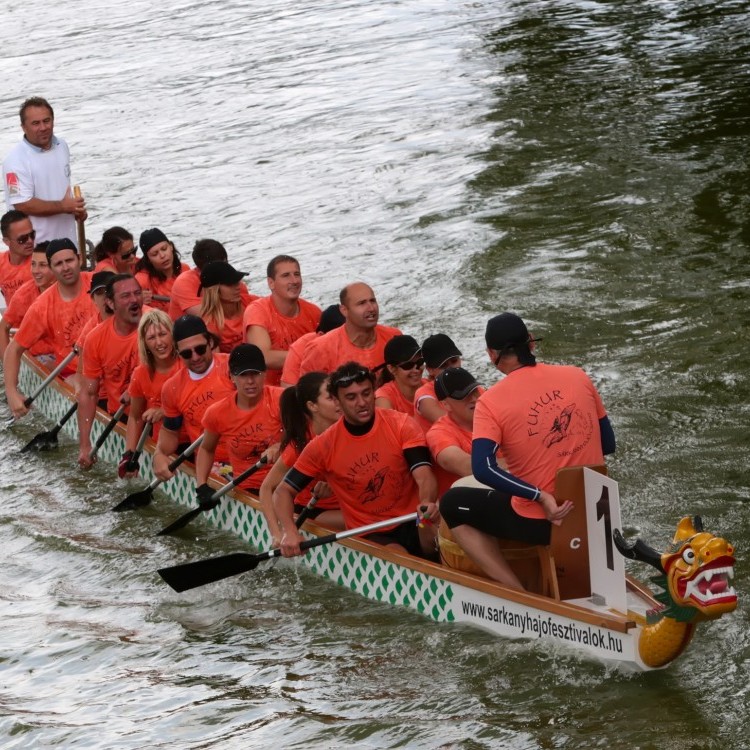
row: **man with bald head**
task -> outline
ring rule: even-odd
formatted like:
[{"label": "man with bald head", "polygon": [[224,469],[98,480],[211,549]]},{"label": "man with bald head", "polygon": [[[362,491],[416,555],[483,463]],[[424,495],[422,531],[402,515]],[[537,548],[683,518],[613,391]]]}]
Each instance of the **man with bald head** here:
[{"label": "man with bald head", "polygon": [[314,340],[302,360],[300,375],[313,371],[331,372],[345,362],[354,361],[370,369],[383,364],[385,344],[393,337],[401,334],[399,329],[379,324],[379,306],[372,288],[362,282],[355,282],[344,287],[340,294],[340,310],[345,320],[344,325]]}]

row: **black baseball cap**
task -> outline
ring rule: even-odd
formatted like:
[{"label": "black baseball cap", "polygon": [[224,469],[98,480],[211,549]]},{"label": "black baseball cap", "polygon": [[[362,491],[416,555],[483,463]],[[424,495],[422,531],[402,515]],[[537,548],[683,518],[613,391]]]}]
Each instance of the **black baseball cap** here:
[{"label": "black baseball cap", "polygon": [[91,278],[91,285],[88,293],[91,294],[106,287],[108,283],[116,274],[111,271],[100,271],[93,274]]},{"label": "black baseball cap", "polygon": [[46,249],[46,257],[49,262],[55,253],[67,249],[71,250],[78,256],[78,249],[71,239],[67,238],[50,239]]},{"label": "black baseball cap", "polygon": [[200,276],[200,283],[203,288],[215,286],[220,284],[227,285],[233,285],[241,281],[247,274],[237,270],[227,262],[223,261],[212,261],[205,265],[201,271]]},{"label": "black baseball cap", "polygon": [[485,337],[487,347],[501,352],[512,348],[521,364],[532,365],[536,362],[535,356],[531,353],[529,346],[533,341],[538,341],[542,339],[532,339],[526,325],[520,317],[510,312],[505,312],[490,319],[487,323]]},{"label": "black baseball cap", "polygon": [[144,253],[146,253],[154,246],[162,242],[167,242],[169,241],[165,234],[158,228],[153,228],[142,231],[139,240],[139,246]]},{"label": "black baseball cap", "polygon": [[267,370],[263,353],[260,348],[252,344],[244,343],[235,347],[230,353],[228,362],[229,370],[232,375],[240,375],[246,372],[264,372]]},{"label": "black baseball cap", "polygon": [[173,328],[173,340],[177,342],[199,334],[208,335],[208,330],[204,321],[199,317],[194,315],[186,314],[179,317],[175,322]]},{"label": "black baseball cap", "polygon": [[433,368],[440,367],[443,363],[452,358],[462,356],[462,353],[448,335],[443,333],[439,333],[427,337],[422,344],[422,354],[428,367]]},{"label": "black baseball cap", "polygon": [[319,324],[315,330],[320,333],[326,333],[339,327],[345,323],[345,319],[340,310],[340,304],[333,304],[328,307],[322,312]]},{"label": "black baseball cap", "polygon": [[386,344],[384,348],[384,359],[387,364],[396,365],[407,362],[415,357],[420,351],[420,346],[416,340],[412,337],[407,335],[397,335],[390,339]]},{"label": "black baseball cap", "polygon": [[447,398],[461,400],[482,385],[464,368],[456,367],[454,368],[448,368],[438,375],[435,381],[435,393],[438,400],[441,401]]}]

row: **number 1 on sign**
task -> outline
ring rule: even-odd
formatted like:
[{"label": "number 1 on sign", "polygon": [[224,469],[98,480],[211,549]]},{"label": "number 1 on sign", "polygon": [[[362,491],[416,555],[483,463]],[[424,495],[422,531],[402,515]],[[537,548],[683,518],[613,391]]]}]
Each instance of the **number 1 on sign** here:
[{"label": "number 1 on sign", "polygon": [[615,481],[597,472],[585,468],[584,472],[591,588],[592,593],[603,597],[607,606],[623,613],[627,613],[627,602],[624,563],[622,556],[615,553],[612,535],[613,528],[622,528],[621,523],[618,486]]}]

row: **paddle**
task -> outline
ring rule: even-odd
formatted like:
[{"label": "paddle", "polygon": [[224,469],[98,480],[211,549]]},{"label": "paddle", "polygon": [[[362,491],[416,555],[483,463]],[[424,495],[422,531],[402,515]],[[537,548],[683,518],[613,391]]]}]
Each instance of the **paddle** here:
[{"label": "paddle", "polygon": [[[62,371],[72,360],[78,353],[77,347],[73,347],[71,351],[49,374],[34,392],[23,401],[24,407],[28,408],[44,390]],[[12,426],[17,420],[14,416],[6,422],[6,426]]]},{"label": "paddle", "polygon": [[[77,225],[77,234],[79,253],[84,260],[83,267],[85,271],[88,262],[89,264],[89,270],[94,268],[95,263],[91,261],[94,259],[87,258],[87,246],[85,234],[84,219],[76,219]],[[82,193],[79,185],[75,185],[73,189],[74,197],[77,198],[82,198]]]},{"label": "paddle", "polygon": [[[258,554],[236,553],[160,569],[157,571],[164,581],[175,591],[181,592],[214,582],[255,569],[260,562],[280,556],[280,548],[274,548]],[[305,550],[350,537],[371,532],[386,527],[416,520],[418,515],[416,512],[410,514],[304,541],[300,543],[300,548]]]},{"label": "paddle", "polygon": [[19,452],[23,453],[31,450],[42,451],[52,450],[58,446],[57,435],[66,422],[74,415],[78,407],[78,403],[75,401],[66,413],[54,426],[51,430],[39,433],[30,440]]},{"label": "paddle", "polygon": [[160,531],[157,535],[168,535],[185,527],[196,517],[201,513],[214,507],[222,497],[254,473],[267,463],[267,456],[264,456],[251,466],[211,495],[210,499],[204,504],[203,502],[197,507],[188,512],[179,518],[174,522]]},{"label": "paddle", "polygon": [[124,414],[126,408],[126,404],[122,404],[115,413],[105,427],[103,431],[97,440],[89,455],[89,460],[93,462],[94,459],[105,441],[114,428],[116,424]]},{"label": "paddle", "polygon": [[152,425],[150,422],[146,422],[144,425],[135,450],[125,463],[124,469],[124,473],[130,473],[136,471],[138,468],[140,456],[142,455],[144,445],[151,431]]},{"label": "paddle", "polygon": [[171,296],[153,294],[155,295],[152,295],[152,299],[153,301],[164,302],[171,302]]},{"label": "paddle", "polygon": [[[153,498],[153,492],[164,480],[155,477],[145,489],[131,494],[112,509],[115,512],[122,512],[127,510],[131,510],[149,505]],[[204,438],[202,434],[170,463],[168,467],[170,472],[174,472],[199,446]]]},{"label": "paddle", "polygon": [[317,495],[313,493],[308,503],[302,510],[297,517],[295,521],[296,528],[300,528],[311,512],[313,510],[319,499]]}]

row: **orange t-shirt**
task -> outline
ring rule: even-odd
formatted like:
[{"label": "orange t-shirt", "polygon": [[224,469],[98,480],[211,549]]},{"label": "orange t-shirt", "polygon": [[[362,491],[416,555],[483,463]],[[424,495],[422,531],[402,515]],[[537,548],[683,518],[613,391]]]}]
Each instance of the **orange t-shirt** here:
[{"label": "orange t-shirt", "polygon": [[105,259],[98,261],[94,267],[92,273],[96,273],[106,271],[117,273],[117,271],[111,258],[105,258]]},{"label": "orange t-shirt", "polygon": [[415,413],[414,402],[403,395],[395,381],[390,381],[377,389],[375,393],[376,398],[386,398],[390,401],[392,409],[408,415],[414,417]]},{"label": "orange t-shirt", "polygon": [[[21,285],[13,295],[12,299],[2,317],[5,322],[12,328],[18,328],[31,304],[34,301],[39,297],[41,293],[34,280],[32,279]],[[43,338],[38,341],[29,349],[29,353],[33,356],[38,356],[52,353],[53,349],[53,343]]]},{"label": "orange t-shirt", "polygon": [[[285,447],[280,456],[280,460],[288,467],[293,466],[299,457],[301,453],[294,444],[290,443]],[[315,507],[321,510],[330,510],[339,509],[339,502],[335,495],[332,494],[326,497],[321,498],[317,501]],[[304,506],[308,504],[312,496],[312,491],[315,485],[315,481],[313,481],[295,497],[295,503]],[[308,425],[308,442],[316,437]]]},{"label": "orange t-shirt", "polygon": [[300,375],[313,371],[332,372],[341,365],[352,360],[370,369],[384,363],[384,349],[387,342],[395,336],[401,334],[400,330],[392,327],[377,325],[375,329],[376,337],[375,343],[370,348],[360,348],[353,345],[349,339],[344,325],[319,337],[313,341],[303,356],[300,371]]},{"label": "orange t-shirt", "polygon": [[307,445],[294,465],[295,469],[307,476],[325,479],[338,499],[347,529],[415,512],[419,498],[418,487],[412,476],[403,453],[404,449],[426,445],[424,435],[413,419],[394,410],[376,409],[373,426],[367,434],[360,436],[352,435],[346,428],[342,418]]},{"label": "orange t-shirt", "polygon": [[107,402],[107,411],[112,414],[119,408],[121,395],[126,391],[133,371],[138,363],[138,345],[137,328],[127,335],[118,334],[114,326],[114,318],[111,317],[98,325],[87,335],[83,355],[83,375],[88,378],[97,378],[102,386]]},{"label": "orange t-shirt", "polygon": [[244,337],[243,311],[236,317],[232,318],[225,318],[223,328],[219,329],[214,319],[204,319],[208,330],[217,335],[220,339],[220,351],[228,353],[239,344],[243,343]]},{"label": "orange t-shirt", "polygon": [[[512,372],[485,392],[478,400],[474,414],[473,439],[486,438],[498,444],[511,474],[554,495],[556,472],[562,467],[604,463],[598,420],[607,415],[600,396],[586,373],[578,367],[541,364],[532,367],[523,367]],[[513,496],[512,505],[518,515],[543,519],[544,513],[539,503]]]},{"label": "orange t-shirt", "polygon": [[[282,429],[279,400],[283,389],[272,386],[265,386],[261,398],[257,404],[249,409],[240,409],[236,402],[236,395],[231,395],[212,405],[205,411],[202,422],[205,431],[220,435],[228,450],[234,478],[238,476],[249,467],[257,462],[265,451],[272,445],[281,441]],[[266,464],[241,483],[243,488],[258,490],[273,464]]]},{"label": "orange t-shirt", "polygon": [[[283,315],[278,311],[270,295],[256,300],[244,310],[244,323],[245,333],[250,326],[260,326],[266,330],[270,338],[272,349],[288,351],[292,343],[307,333],[314,332],[320,321],[321,311],[318,306],[301,298],[297,300],[299,307],[297,315],[290,317]],[[281,369],[276,370],[268,369],[266,379],[266,383],[276,385],[281,382]]]},{"label": "orange t-shirt", "polygon": [[[143,398],[145,402],[143,411],[161,407],[162,386],[171,376],[175,374],[182,365],[178,358],[168,372],[150,371],[148,367],[142,364],[137,365],[132,374],[128,390],[131,398]],[[161,428],[161,421],[154,423],[151,437],[155,442],[158,438],[158,434]]]},{"label": "orange t-shirt", "polygon": [[[23,347],[30,350],[38,341],[45,339],[52,344],[52,351],[58,363],[67,356],[76,342],[82,329],[89,317],[98,313],[88,293],[91,280],[90,273],[83,272],[81,276],[81,290],[73,300],[65,301],[60,297],[57,282],[46,290],[32,303],[24,317],[14,339]],[[75,373],[77,364],[75,357],[62,372],[63,377]]]},{"label": "orange t-shirt", "polygon": [[439,495],[443,495],[460,476],[448,471],[438,464],[437,459],[440,453],[447,448],[454,446],[471,456],[472,431],[466,429],[454,421],[450,416],[446,414],[431,425],[426,434],[427,443],[434,460],[434,470],[438,481]]},{"label": "orange t-shirt", "polygon": [[18,289],[26,282],[32,280],[31,269],[31,255],[22,263],[18,265],[11,264],[10,259],[10,251],[0,252],[0,291],[4,297],[6,306],[9,306],[13,296]]},{"label": "orange t-shirt", "polygon": [[[162,389],[162,408],[166,418],[183,417],[183,429],[187,432],[190,442],[194,441],[203,433],[202,420],[205,412],[210,405],[236,393],[228,371],[228,355],[221,353],[214,353],[212,366],[202,378],[195,380],[186,366],[182,367],[166,381]],[[224,441],[220,440],[215,453],[215,461],[229,463],[229,456]]]},{"label": "orange t-shirt", "polygon": [[[171,301],[168,308],[168,315],[174,320],[186,313],[187,309],[201,304],[201,297],[199,293],[200,285],[200,269],[194,268],[180,274],[174,281],[171,292]],[[244,282],[240,285],[243,308],[247,306],[258,297],[249,293]]]},{"label": "orange t-shirt", "polygon": [[[163,280],[154,276],[150,276],[147,271],[143,270],[135,274],[136,279],[143,290],[149,290],[155,295],[165,296],[171,298],[172,288],[176,279],[184,273],[189,271],[190,267],[186,264],[182,262],[179,275]],[[166,302],[153,300],[150,304],[151,307],[167,312],[171,302]]]},{"label": "orange t-shirt", "polygon": [[424,399],[431,399],[439,404],[435,392],[435,380],[426,380],[415,393],[414,404],[414,416],[416,420],[426,433],[434,424],[421,415],[418,408],[420,402]]},{"label": "orange t-shirt", "polygon": [[281,381],[290,385],[296,385],[300,377],[300,369],[303,357],[307,349],[320,334],[315,331],[305,334],[290,345],[281,374]]}]

